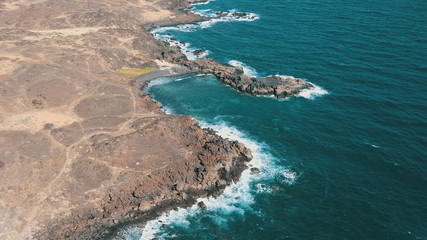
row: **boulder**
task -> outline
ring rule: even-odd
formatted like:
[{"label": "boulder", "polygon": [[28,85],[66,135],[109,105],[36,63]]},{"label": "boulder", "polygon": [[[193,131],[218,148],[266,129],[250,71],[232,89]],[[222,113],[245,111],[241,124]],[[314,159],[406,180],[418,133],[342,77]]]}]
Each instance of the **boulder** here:
[{"label": "boulder", "polygon": [[201,209],[206,210],[207,208],[206,204],[202,201],[198,202],[197,204]]}]

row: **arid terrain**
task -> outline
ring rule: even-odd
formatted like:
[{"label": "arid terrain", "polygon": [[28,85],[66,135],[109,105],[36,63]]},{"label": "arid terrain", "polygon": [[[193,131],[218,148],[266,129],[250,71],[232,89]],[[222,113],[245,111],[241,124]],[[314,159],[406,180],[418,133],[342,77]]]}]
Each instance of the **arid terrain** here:
[{"label": "arid terrain", "polygon": [[[215,133],[201,128],[189,116],[169,116],[162,112],[158,104],[140,90],[141,82],[134,81],[132,71],[143,73],[158,69],[173,72],[174,66],[163,61],[168,55],[179,54],[155,39],[147,31],[147,27],[197,20],[198,16],[190,14],[187,1],[143,0],[84,0],[71,1],[63,0],[0,0],[0,239],[95,239],[112,237],[120,227],[134,224],[138,225],[166,210],[193,204],[196,197],[217,194],[228,184],[237,179],[251,156],[249,150],[239,143],[220,138]],[[128,69],[131,74],[124,74],[121,70]]]}]

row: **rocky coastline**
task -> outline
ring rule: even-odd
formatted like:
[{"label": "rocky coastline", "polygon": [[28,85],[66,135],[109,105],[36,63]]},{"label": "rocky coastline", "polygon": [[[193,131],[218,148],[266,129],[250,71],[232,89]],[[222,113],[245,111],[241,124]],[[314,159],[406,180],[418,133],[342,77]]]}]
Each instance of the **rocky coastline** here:
[{"label": "rocky coastline", "polygon": [[[43,0],[30,3],[23,1],[0,1],[0,10],[0,130],[0,239],[102,239],[114,237],[123,227],[140,226],[166,211],[195,204],[196,198],[219,195],[226,186],[237,180],[251,158],[250,150],[239,143],[221,138],[209,129],[202,129],[190,116],[169,116],[162,111],[159,105],[141,90],[141,83],[128,76],[133,72],[148,72],[155,68],[159,76],[170,74],[169,70],[164,70],[162,52],[169,51],[169,47],[153,38],[141,25],[172,24],[195,21],[201,17],[189,12],[188,2],[150,1],[80,1]],[[175,72],[180,66],[173,66],[170,71]]]},{"label": "rocky coastline", "polygon": [[139,226],[143,225],[146,221],[154,219],[164,212],[181,207],[188,207],[196,203],[197,198],[211,196],[217,196],[231,183],[238,180],[247,163],[252,157],[249,149],[237,142],[223,139],[210,130],[200,128],[196,122],[187,116],[165,116],[154,124],[144,119],[135,122],[131,125],[136,131],[129,134],[113,138],[105,135],[92,135],[92,151],[82,150],[79,156],[80,159],[95,158],[111,163],[116,160],[110,157],[119,149],[137,144],[144,145],[149,141],[150,148],[138,149],[133,154],[124,156],[124,160],[130,165],[134,164],[137,171],[139,165],[154,164],[149,161],[159,161],[159,159],[152,157],[145,160],[146,162],[141,161],[139,156],[144,155],[144,151],[154,148],[162,142],[167,143],[163,146],[171,147],[170,139],[174,138],[178,128],[180,141],[177,149],[191,152],[193,156],[185,159],[178,155],[172,155],[173,159],[168,160],[174,166],[164,169],[158,168],[146,175],[137,172],[122,174],[119,184],[105,193],[99,209],[86,208],[76,209],[72,216],[59,220],[55,219],[47,224],[47,229],[38,232],[34,237],[38,239],[102,239],[115,237],[119,231],[132,225]]},{"label": "rocky coastline", "polygon": [[[94,1],[39,0],[29,3],[23,0],[14,1],[2,0],[0,4],[0,84],[0,206],[0,239],[102,239],[115,237],[122,227],[140,226],[166,211],[195,204],[198,197],[217,196],[228,185],[237,180],[252,157],[249,149],[237,142],[222,138],[209,129],[202,129],[190,116],[173,116],[165,114],[157,104],[140,87],[155,77],[190,72],[213,74],[229,86],[250,94],[259,95],[292,96],[292,90],[279,90],[281,80],[274,77],[264,79],[245,76],[241,68],[220,64],[208,58],[190,62],[179,50],[155,39],[147,30],[153,26],[162,26],[204,20],[201,16],[191,13],[189,1],[132,1],[112,0]],[[136,70],[148,73],[137,81],[128,73]]]},{"label": "rocky coastline", "polygon": [[[308,82],[302,79],[289,76],[279,76],[255,77],[246,75],[243,68],[239,66],[234,66],[216,61],[215,59],[210,58],[199,58],[202,56],[207,52],[203,50],[194,50],[193,54],[200,59],[192,60],[187,58],[181,51],[181,44],[177,46],[173,46],[169,44],[169,49],[161,54],[163,60],[174,63],[187,68],[188,70],[196,73],[211,74],[215,76],[219,81],[238,91],[255,96],[265,96],[279,98],[286,98],[299,95],[303,91],[313,89],[315,86]],[[215,17],[229,17],[235,19],[247,19],[252,20],[256,17],[252,14],[240,12],[214,12]],[[202,17],[202,18],[196,21],[209,21]],[[162,27],[157,25],[155,28]],[[173,38],[172,40],[176,42]]]}]

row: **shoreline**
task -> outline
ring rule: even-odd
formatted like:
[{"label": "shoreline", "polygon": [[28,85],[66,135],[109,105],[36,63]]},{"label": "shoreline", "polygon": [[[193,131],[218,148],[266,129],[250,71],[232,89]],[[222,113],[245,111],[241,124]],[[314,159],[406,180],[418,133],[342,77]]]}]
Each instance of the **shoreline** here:
[{"label": "shoreline", "polygon": [[[0,239],[96,239],[115,236],[122,227],[141,225],[166,211],[195,204],[197,198],[221,194],[225,187],[238,179],[252,156],[250,150],[240,143],[223,138],[211,130],[202,128],[192,117],[170,115],[163,112],[160,107],[142,88],[155,78],[192,72],[216,75],[219,80],[240,91],[254,95],[265,91],[264,83],[243,74],[243,69],[211,60],[193,61],[186,59],[179,49],[160,41],[147,31],[150,27],[199,22],[208,20],[190,11],[189,4],[203,2],[183,0],[175,3],[161,0],[156,2],[124,3],[119,9],[114,1],[96,1],[81,5],[60,1],[50,4],[44,1],[31,5],[21,2],[0,4],[0,20],[9,19],[6,26],[0,25],[0,47],[4,48],[6,54],[0,54],[0,85],[2,92],[0,100],[0,122],[7,122],[0,130],[0,153],[6,157],[0,163],[0,171],[3,175],[0,192],[0,218],[9,221],[0,221]],[[132,68],[147,70],[154,67],[159,69],[133,79],[113,72],[121,69]],[[277,79],[268,79],[266,94],[279,96]],[[219,71],[206,67],[206,63],[219,67]],[[32,17],[32,12],[38,12],[37,17]]]},{"label": "shoreline", "polygon": [[[160,51],[172,50],[132,25],[139,23],[125,12],[116,12],[117,17],[110,17],[110,5],[100,6],[105,15],[94,14],[92,8],[86,9],[89,23],[100,27],[77,30],[74,26],[81,24],[71,17],[70,28],[58,27],[56,20],[40,24],[48,30],[27,30],[17,33],[17,40],[32,37],[32,42],[22,40],[23,49],[39,52],[44,44],[51,44],[51,57],[41,60],[35,69],[32,63],[24,65],[26,60],[18,54],[20,62],[2,78],[0,84],[15,85],[26,74],[36,75],[29,83],[29,93],[43,91],[48,87],[56,90],[31,96],[22,95],[39,115],[53,111],[62,111],[62,104],[70,104],[66,113],[73,119],[69,121],[56,121],[48,116],[39,120],[28,117],[30,121],[41,121],[35,125],[27,125],[28,120],[0,131],[0,137],[7,153],[15,150],[12,144],[21,149],[21,144],[12,143],[18,134],[23,134],[23,143],[40,136],[43,140],[38,142],[49,147],[46,154],[33,145],[27,147],[33,155],[16,149],[18,153],[35,162],[42,156],[53,163],[51,170],[42,165],[37,165],[33,168],[49,177],[42,178],[41,182],[33,182],[25,171],[20,172],[20,178],[30,180],[28,184],[24,182],[19,185],[24,191],[31,186],[35,194],[21,197],[25,204],[13,200],[21,191],[12,189],[0,199],[0,217],[9,221],[0,221],[1,239],[96,239],[116,236],[121,227],[142,224],[164,212],[178,207],[193,205],[198,197],[218,195],[232,182],[237,180],[251,158],[250,150],[240,143],[222,138],[209,129],[201,129],[197,122],[186,116],[175,116],[166,114],[161,111],[158,103],[152,100],[132,79],[104,72],[125,67],[141,66],[140,61],[145,60],[144,66],[153,66],[153,59],[162,58]],[[125,48],[114,47],[110,50],[92,41],[120,39],[122,35],[129,35],[134,42],[122,42],[134,50],[143,49],[146,44],[152,44],[147,56],[138,53],[136,58],[128,58],[122,53],[131,53]],[[50,10],[43,3],[19,8],[6,8],[4,17],[11,15],[16,19],[24,19],[35,7],[45,15],[60,14]],[[15,168],[19,173],[20,165],[12,158],[0,166],[5,181],[14,176]],[[176,24],[201,18],[173,6]],[[162,159],[168,159],[179,168],[165,170],[161,167],[151,166]],[[9,105],[2,101],[0,107],[11,109],[11,116],[17,118],[22,110],[19,106]],[[54,55],[62,44],[73,44],[68,55]],[[6,99],[13,103],[19,94],[6,87],[4,91]],[[90,58],[77,60],[88,45],[75,45],[76,39],[82,42],[89,42],[90,51],[84,53]],[[143,151],[159,151],[154,158],[141,152],[136,145],[142,146]],[[104,22],[113,19],[114,23],[125,28],[110,28]],[[77,91],[68,96],[61,93],[71,90],[68,86],[76,86]],[[90,91],[79,93],[78,86],[83,84]],[[158,148],[156,143],[168,144],[168,151]],[[68,14],[81,6],[73,5],[65,10]],[[8,120],[7,112],[1,112],[0,121]],[[67,81],[58,85],[56,76],[60,76]],[[162,76],[166,72],[153,72],[151,77]],[[24,22],[21,27],[31,29],[32,25]],[[17,50],[9,47],[5,51],[10,54]],[[2,35],[8,37],[11,33],[3,30]],[[59,2],[53,6],[59,8],[63,2]],[[10,61],[8,55],[1,61]],[[53,152],[60,155],[51,158]],[[176,4],[185,6],[185,1]],[[9,213],[14,208],[19,212]],[[78,76],[89,76],[80,80]],[[163,23],[173,21],[167,18]],[[37,69],[44,69],[37,75]],[[73,96],[81,94],[78,100]],[[51,81],[46,73],[51,73]],[[2,182],[0,187],[8,186]],[[50,63],[51,58],[56,60]]]},{"label": "shoreline", "polygon": [[[258,15],[251,13],[230,11],[230,12],[221,11],[212,13],[209,15],[204,15],[191,11],[194,7],[189,9],[193,14],[201,17],[203,19],[184,23],[178,23],[174,25],[159,26],[148,28],[153,37],[167,45],[170,49],[169,53],[162,54],[163,59],[168,62],[177,64],[187,68],[190,71],[205,74],[212,74],[222,83],[240,92],[258,97],[260,96],[273,97],[280,99],[296,96],[311,97],[307,92],[313,92],[314,95],[319,94],[319,87],[303,79],[290,76],[283,76],[279,75],[262,77],[252,76],[245,72],[243,66],[222,63],[212,58],[204,57],[209,54],[209,50],[202,50],[198,49],[190,51],[188,48],[189,44],[178,41],[172,35],[163,33],[169,28],[180,30],[180,26],[186,26],[182,29],[193,29],[209,27],[217,22],[242,21],[253,21],[259,19]],[[203,23],[209,23],[205,27]],[[175,49],[179,50],[176,53]]]}]

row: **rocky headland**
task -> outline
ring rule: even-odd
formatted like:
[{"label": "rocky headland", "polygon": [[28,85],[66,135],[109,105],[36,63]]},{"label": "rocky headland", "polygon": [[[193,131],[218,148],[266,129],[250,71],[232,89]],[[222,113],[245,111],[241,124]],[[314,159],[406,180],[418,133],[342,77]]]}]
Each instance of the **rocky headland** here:
[{"label": "rocky headland", "polygon": [[191,61],[183,59],[175,59],[174,61],[196,72],[208,74],[212,74],[217,77],[218,80],[233,88],[238,90],[241,92],[257,96],[272,96],[278,98],[284,98],[296,96],[302,91],[308,89],[313,88],[314,86],[302,79],[291,77],[276,76],[262,77],[252,77],[245,74],[243,68],[239,66],[233,66],[226,64],[220,63],[210,58],[202,58],[202,59]]}]

